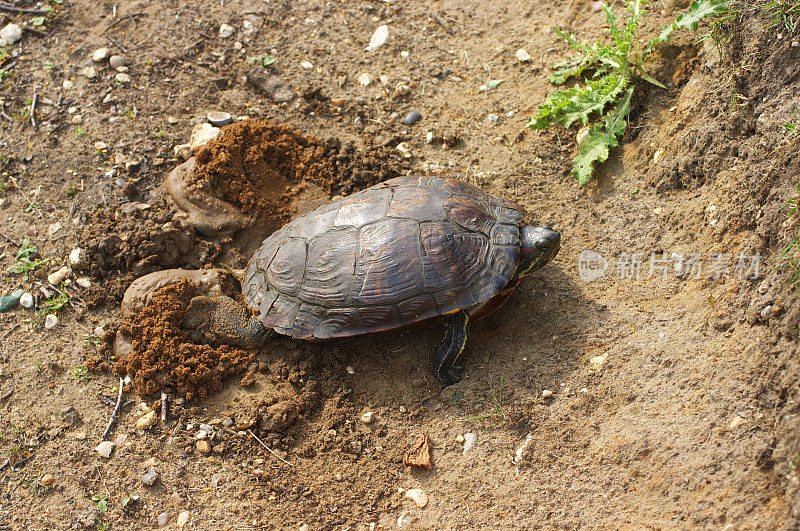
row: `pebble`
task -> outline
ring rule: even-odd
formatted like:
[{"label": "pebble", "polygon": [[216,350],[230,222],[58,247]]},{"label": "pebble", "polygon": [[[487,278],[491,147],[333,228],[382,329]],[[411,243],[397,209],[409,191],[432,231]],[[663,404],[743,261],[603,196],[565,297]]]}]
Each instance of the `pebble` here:
[{"label": "pebble", "polygon": [[766,321],[770,319],[773,315],[774,313],[774,309],[773,305],[767,304],[760,312],[760,316],[762,320]]},{"label": "pebble", "polygon": [[128,60],[124,56],[118,55],[112,55],[109,59],[109,66],[115,69],[119,69],[120,67],[124,67],[128,65]]},{"label": "pebble", "polygon": [[731,422],[728,427],[728,430],[734,430],[742,424],[744,423],[744,419],[740,416],[738,415],[734,417],[734,418]]},{"label": "pebble", "polygon": [[132,80],[131,76],[126,73],[118,73],[114,76],[116,81],[117,81],[122,84],[127,84],[131,83]]},{"label": "pebble", "polygon": [[58,318],[56,314],[52,313],[51,313],[46,316],[44,323],[45,330],[49,330],[55,327],[58,323]]},{"label": "pebble", "polygon": [[93,79],[97,77],[97,73],[95,68],[92,66],[86,66],[81,72],[82,75],[88,79]]},{"label": "pebble", "polygon": [[210,454],[212,450],[210,443],[206,440],[198,440],[196,443],[196,448],[199,453],[206,455]]},{"label": "pebble", "polygon": [[499,116],[495,114],[489,114],[487,117],[488,122],[493,123],[498,123],[499,119]]},{"label": "pebble", "polygon": [[369,411],[371,412],[366,412],[362,415],[360,419],[363,424],[371,424],[374,420],[375,416],[374,412]]},{"label": "pebble", "polygon": [[74,268],[79,268],[85,266],[87,263],[88,259],[86,251],[79,247],[72,249],[69,255],[69,261],[70,265]]},{"label": "pebble", "polygon": [[608,357],[608,353],[604,353],[604,354],[592,357],[589,361],[590,365],[595,369],[599,369],[604,364]]},{"label": "pebble", "polygon": [[22,28],[20,25],[11,23],[5,26],[0,32],[0,46],[12,45],[19,41],[22,37]]},{"label": "pebble", "polygon": [[419,508],[424,508],[428,503],[428,497],[422,489],[418,488],[413,488],[415,489],[410,489],[405,492],[405,497],[412,499]]},{"label": "pebble", "polygon": [[224,23],[219,26],[219,34],[220,38],[226,39],[232,37],[235,32],[234,28],[228,24]]},{"label": "pebble", "polygon": [[177,518],[176,523],[179,528],[181,528],[185,527],[189,520],[190,516],[190,515],[189,511],[184,510],[179,513],[179,514]]},{"label": "pebble", "polygon": [[93,148],[97,151],[103,151],[107,149],[108,145],[102,141],[98,141],[93,144]]},{"label": "pebble", "polygon": [[796,47],[800,47],[800,42],[798,41],[792,41],[791,43],[791,47],[798,48]]},{"label": "pebble", "polygon": [[138,419],[135,425],[137,430],[142,431],[147,429],[153,426],[156,422],[156,412],[151,410]]},{"label": "pebble", "polygon": [[54,272],[48,275],[47,279],[50,284],[54,286],[58,286],[71,272],[70,268],[66,266],[62,266],[61,268]]},{"label": "pebble", "polygon": [[29,309],[34,306],[34,299],[32,294],[28,292],[23,293],[19,300],[19,304],[24,308]]},{"label": "pebble", "polygon": [[413,125],[419,121],[422,117],[421,113],[417,110],[413,110],[405,116],[401,121],[409,125]]},{"label": "pebble", "polygon": [[552,391],[548,389],[544,389],[543,391],[542,389],[542,398],[544,399],[548,399],[553,398],[554,394],[553,391]]},{"label": "pebble", "polygon": [[103,47],[94,51],[91,59],[95,62],[101,62],[107,59],[111,56],[111,52],[109,48]]},{"label": "pebble", "polygon": [[74,82],[70,80],[64,80],[62,83],[62,87],[65,89],[70,89],[74,87]]},{"label": "pebble", "polygon": [[83,119],[81,114],[76,114],[70,119],[71,124],[75,125],[79,125],[83,123]]},{"label": "pebble", "polygon": [[313,68],[313,64],[309,61],[302,61],[300,64],[300,66],[304,69],[309,70]]},{"label": "pebble", "polygon": [[209,111],[207,114],[207,119],[210,124],[216,127],[221,127],[232,123],[232,117],[230,113],[221,111]]},{"label": "pebble", "polygon": [[518,61],[523,62],[527,62],[531,61],[531,57],[529,53],[524,49],[521,48],[515,52],[515,56]]},{"label": "pebble", "polygon": [[408,95],[410,92],[410,88],[408,85],[400,83],[396,86],[395,91],[397,94],[402,95]]},{"label": "pebble", "polygon": [[115,446],[115,443],[111,441],[102,441],[96,448],[96,450],[100,456],[107,459],[110,458],[112,452]]},{"label": "pebble", "polygon": [[411,154],[410,149],[407,142],[402,142],[396,146],[396,149],[401,152],[406,159],[410,159],[412,155]]},{"label": "pebble", "polygon": [[265,75],[256,69],[247,74],[247,82],[253,86],[258,91],[263,93],[276,103],[284,103],[293,101],[297,96],[291,86],[278,75]]},{"label": "pebble", "polygon": [[214,428],[211,425],[202,423],[198,426],[200,430],[207,433],[207,434],[211,434],[214,432]]},{"label": "pebble", "polygon": [[20,303],[21,298],[23,294],[23,290],[19,289],[9,294],[3,295],[0,299],[0,312],[5,312],[9,311],[15,307]]},{"label": "pebble", "polygon": [[355,373],[355,369],[351,366],[347,366],[346,368],[346,372],[350,375],[354,375]]},{"label": "pebble", "polygon": [[219,134],[221,130],[219,128],[215,127],[208,123],[201,123],[194,126],[190,137],[189,148],[192,150],[205,145],[212,140],[214,140]]},{"label": "pebble", "polygon": [[40,479],[40,483],[45,486],[49,486],[53,483],[55,478],[52,474],[47,473]]},{"label": "pebble", "polygon": [[372,77],[368,72],[364,72],[358,76],[357,80],[360,85],[365,87],[370,85],[372,81]]},{"label": "pebble", "polygon": [[166,527],[170,521],[170,517],[169,513],[165,512],[163,512],[159,514],[157,518],[157,522],[159,527]]},{"label": "pebble", "polygon": [[385,44],[388,39],[389,35],[389,29],[388,25],[382,25],[377,27],[370,39],[368,47],[366,49],[367,52],[375,52],[379,48]]},{"label": "pebble", "polygon": [[157,480],[159,476],[158,472],[151,468],[143,474],[141,479],[142,483],[146,486],[150,486],[154,485]]},{"label": "pebble", "polygon": [[472,432],[464,433],[463,440],[464,438],[463,444],[463,448],[462,455],[466,455],[470,451],[476,447],[477,443],[478,437],[476,433]]}]

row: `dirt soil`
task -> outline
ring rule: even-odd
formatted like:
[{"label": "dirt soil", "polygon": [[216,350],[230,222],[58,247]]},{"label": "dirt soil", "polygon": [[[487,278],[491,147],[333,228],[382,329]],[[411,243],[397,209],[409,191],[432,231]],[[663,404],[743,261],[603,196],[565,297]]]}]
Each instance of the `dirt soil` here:
[{"label": "dirt soil", "polygon": [[[800,141],[784,125],[797,121],[800,65],[798,34],[779,33],[751,11],[728,22],[721,47],[684,33],[657,50],[646,67],[670,89],[639,89],[628,134],[590,186],[581,189],[569,173],[575,131],[522,129],[552,86],[544,79],[551,65],[569,54],[550,29],[564,26],[584,40],[605,39],[604,16],[593,2],[376,2],[144,1],[92,2],[61,2],[2,59],[0,134],[0,292],[30,291],[38,308],[0,312],[0,528],[150,529],[162,524],[190,529],[282,529],[622,527],[793,528],[800,526],[800,400],[797,296],[776,260],[794,226],[784,207],[796,194]],[[85,369],[119,316],[121,293],[139,275],[167,268],[242,267],[262,234],[208,239],[196,233],[164,198],[163,179],[181,160],[174,151],[212,109],[280,125],[238,121],[222,134],[226,144],[197,154],[219,162],[197,182],[268,217],[262,229],[400,172],[448,174],[526,206],[534,223],[548,223],[562,233],[562,250],[554,262],[522,285],[501,311],[473,325],[464,382],[442,390],[429,371],[429,354],[442,335],[441,328],[315,344],[277,338],[258,351],[229,361],[209,360],[204,374],[187,366],[186,381],[211,374],[202,388],[171,382],[167,421],[160,421],[160,395],[149,396],[146,377],[126,387],[107,459],[96,450],[116,404],[118,377],[111,371]],[[126,324],[145,350],[157,346],[150,322],[175,323],[188,291]],[[57,287],[70,298],[52,328],[44,328],[45,299],[58,296],[46,277],[66,265],[76,246],[87,251]],[[656,34],[687,2],[655,2],[649,9],[643,36]],[[45,261],[27,276],[8,271],[26,237]],[[424,432],[429,435],[431,470],[405,466],[402,461]],[[605,276],[588,281],[578,256],[590,249],[608,261]],[[104,45],[128,59],[127,79],[91,56]],[[276,153],[280,172],[260,157],[265,138],[288,146],[289,157]],[[375,52],[364,51],[375,28],[387,23],[390,39]],[[405,494],[421,488],[429,502],[421,508]],[[0,13],[0,26],[34,17]],[[411,126],[401,120],[413,109],[423,117]],[[533,58],[527,63],[514,58],[521,47]],[[491,78],[504,80],[495,89],[481,90]],[[223,22],[234,28],[232,37],[219,35]],[[157,354],[192,346],[185,340]],[[261,184],[240,180],[268,174]]]}]

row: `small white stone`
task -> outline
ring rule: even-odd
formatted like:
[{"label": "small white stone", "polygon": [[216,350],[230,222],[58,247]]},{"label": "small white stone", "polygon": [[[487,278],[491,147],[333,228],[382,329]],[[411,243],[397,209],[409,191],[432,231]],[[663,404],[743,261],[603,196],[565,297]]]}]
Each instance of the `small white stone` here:
[{"label": "small white stone", "polygon": [[463,435],[463,446],[462,455],[465,455],[474,448],[477,444],[478,437],[476,433],[472,432],[468,432]]},{"label": "small white stone", "polygon": [[82,288],[87,289],[91,287],[92,285],[91,279],[89,277],[83,276],[85,277],[80,277],[76,280],[76,284]]},{"label": "small white stone", "polygon": [[232,123],[232,117],[230,113],[221,111],[209,111],[207,114],[207,119],[211,125],[217,127],[221,127]]},{"label": "small white stone", "polygon": [[551,390],[547,389],[543,389],[545,390],[542,390],[542,398],[545,399],[553,398],[554,394]]},{"label": "small white stone", "polygon": [[128,60],[124,56],[118,55],[112,55],[109,59],[109,66],[112,68],[117,69],[128,65]]},{"label": "small white stone", "polygon": [[74,82],[70,80],[64,80],[62,83],[62,87],[65,89],[70,89],[74,87]]},{"label": "small white stone", "polygon": [[426,142],[429,144],[433,142],[434,134],[432,131],[428,131],[426,135]]},{"label": "small white stone", "polygon": [[408,51],[404,50],[400,52],[401,57],[405,59],[409,58],[410,54]]},{"label": "small white stone", "polygon": [[389,79],[388,75],[380,75],[379,78],[380,83],[385,86],[389,84]]},{"label": "small white stone", "polygon": [[190,516],[190,512],[185,510],[180,512],[177,518],[176,523],[179,528],[182,528],[186,526],[189,520]]},{"label": "small white stone", "polygon": [[122,84],[127,84],[131,83],[132,79],[131,76],[126,73],[118,73],[114,76],[116,81]]},{"label": "small white stone", "polygon": [[19,302],[20,306],[24,308],[29,309],[34,306],[34,299],[31,293],[27,292],[21,295]]},{"label": "small white stone", "polygon": [[153,426],[156,422],[156,411],[151,410],[138,419],[135,425],[136,429],[140,431],[143,431]]},{"label": "small white stone", "polygon": [[233,27],[228,24],[224,23],[220,25],[219,34],[220,38],[226,39],[232,37],[235,31]]},{"label": "small white stone", "polygon": [[46,316],[44,324],[45,329],[49,330],[55,327],[58,323],[58,319],[56,315],[57,314],[51,313]]},{"label": "small white stone", "polygon": [[60,222],[56,222],[51,224],[48,226],[48,231],[49,235],[53,235],[63,228],[62,224]]},{"label": "small white stone", "polygon": [[420,508],[424,508],[428,503],[428,497],[422,489],[418,488],[413,488],[415,489],[410,489],[405,492],[405,497],[413,500],[416,505]]},{"label": "small white stone", "polygon": [[313,68],[313,64],[309,61],[302,61],[300,64],[301,67],[308,70]]},{"label": "small white stone", "polygon": [[115,446],[115,443],[111,441],[102,441],[96,448],[96,450],[100,456],[107,459],[110,458],[112,452]]},{"label": "small white stone", "polygon": [[355,369],[351,366],[347,366],[346,368],[346,372],[350,375],[354,375],[355,373]]},{"label": "small white stone", "polygon": [[20,25],[11,23],[5,26],[0,32],[0,46],[12,45],[19,41],[22,37],[22,28]]},{"label": "small white stone", "polygon": [[93,79],[97,77],[97,73],[95,68],[92,66],[86,66],[81,72],[82,75],[88,79]]},{"label": "small white stone", "polygon": [[603,366],[607,359],[609,353],[606,353],[590,358],[589,362],[592,368],[597,369]]},{"label": "small white stone", "polygon": [[381,25],[376,29],[370,39],[369,45],[365,50],[369,52],[373,52],[385,44],[389,36],[389,29],[388,25]]},{"label": "small white stone", "polygon": [[364,72],[358,76],[357,80],[360,85],[365,87],[371,84],[373,78],[372,77],[368,72]]},{"label": "small white stone", "polygon": [[86,265],[87,261],[87,255],[86,251],[79,247],[72,249],[69,255],[69,263],[73,268],[77,268]]},{"label": "small white stone", "polygon": [[791,43],[791,47],[798,48],[796,47],[800,47],[800,42],[798,41],[792,41]]},{"label": "small white stone", "polygon": [[363,424],[371,424],[374,420],[375,416],[374,412],[369,411],[371,412],[366,412],[362,415],[360,419]]},{"label": "small white stone", "polygon": [[531,61],[531,57],[529,53],[524,49],[521,48],[515,52],[515,56],[519,62],[527,62]]},{"label": "small white stone", "polygon": [[70,119],[71,124],[75,125],[79,125],[83,123],[83,120],[82,115],[78,114],[75,115]]},{"label": "small white stone", "polygon": [[402,142],[396,146],[396,149],[402,153],[404,157],[408,159],[412,156],[407,142]]},{"label": "small white stone", "polygon": [[57,286],[66,279],[67,276],[72,272],[70,268],[66,266],[62,266],[61,268],[54,272],[48,275],[47,279],[50,284],[54,286]]},{"label": "small white stone", "polygon": [[729,431],[732,431],[739,427],[740,425],[744,423],[744,419],[740,416],[736,415],[729,425],[728,428]]},{"label": "small white stone", "polygon": [[111,52],[109,48],[103,47],[94,51],[91,59],[95,62],[101,62],[107,59],[111,56]]},{"label": "small white stone", "polygon": [[108,145],[102,141],[98,141],[93,144],[94,149],[98,151],[102,151],[107,149]]},{"label": "small white stone", "polygon": [[195,125],[192,130],[192,133],[190,138],[189,147],[192,151],[197,148],[205,145],[216,138],[222,130],[206,122]]}]

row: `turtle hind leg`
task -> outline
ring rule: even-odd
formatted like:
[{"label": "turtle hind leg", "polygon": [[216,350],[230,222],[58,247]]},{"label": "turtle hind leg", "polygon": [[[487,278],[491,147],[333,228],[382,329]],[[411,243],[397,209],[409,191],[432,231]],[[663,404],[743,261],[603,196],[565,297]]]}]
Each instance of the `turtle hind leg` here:
[{"label": "turtle hind leg", "polygon": [[273,330],[264,326],[257,317],[249,314],[244,306],[229,297],[223,296],[199,296],[192,299],[185,313],[182,327],[192,330],[192,340],[200,343],[223,344],[245,348],[253,348],[259,346],[274,335]]},{"label": "turtle hind leg", "polygon": [[451,318],[447,325],[445,336],[435,349],[432,358],[434,375],[445,386],[454,384],[460,381],[461,366],[455,365],[466,347],[470,319],[468,314],[464,311],[460,311]]}]

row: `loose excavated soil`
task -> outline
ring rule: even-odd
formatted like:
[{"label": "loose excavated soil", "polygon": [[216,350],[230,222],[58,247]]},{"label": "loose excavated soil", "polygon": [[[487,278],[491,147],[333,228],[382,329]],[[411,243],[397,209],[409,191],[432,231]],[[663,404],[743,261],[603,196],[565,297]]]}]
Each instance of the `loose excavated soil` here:
[{"label": "loose excavated soil", "polygon": [[128,355],[114,364],[114,371],[122,376],[131,375],[136,391],[142,396],[152,395],[165,388],[175,388],[180,396],[188,400],[205,398],[212,391],[219,391],[226,377],[243,372],[253,359],[253,353],[225,345],[216,347],[191,343],[190,332],[181,327],[183,317],[190,300],[201,293],[195,285],[185,279],[177,283],[159,289],[153,297],[151,304],[122,320],[116,333],[130,338],[132,349]]},{"label": "loose excavated soil", "polygon": [[198,163],[194,173],[195,181],[200,188],[241,209],[245,214],[258,220],[270,220],[277,223],[287,222],[294,212],[292,198],[302,192],[308,183],[316,185],[329,194],[347,194],[399,175],[403,167],[399,153],[390,147],[373,145],[358,151],[352,143],[342,143],[338,138],[330,138],[325,141],[300,133],[291,127],[258,120],[246,120],[223,128],[218,138],[198,150],[196,155]]}]

